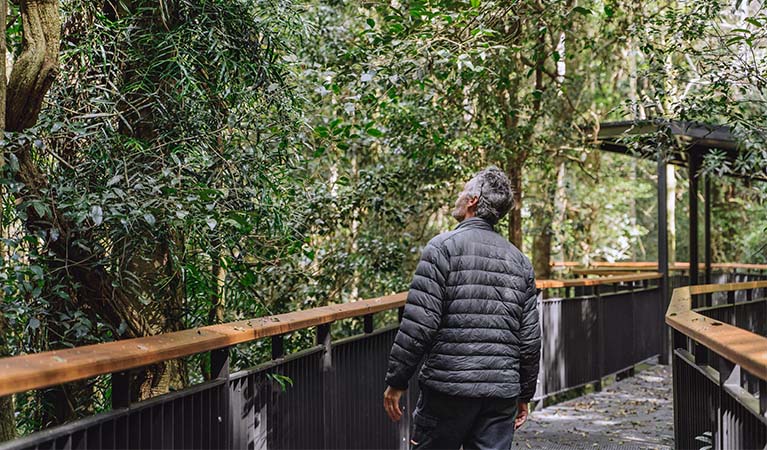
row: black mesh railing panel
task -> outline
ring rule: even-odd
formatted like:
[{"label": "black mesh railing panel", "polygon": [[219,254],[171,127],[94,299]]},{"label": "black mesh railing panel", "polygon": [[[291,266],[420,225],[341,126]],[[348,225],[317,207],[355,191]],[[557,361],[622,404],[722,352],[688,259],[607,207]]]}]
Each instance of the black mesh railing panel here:
[{"label": "black mesh railing panel", "polygon": [[767,418],[760,419],[757,414],[747,408],[737,400],[731,392],[725,390],[721,398],[722,404],[722,418],[721,437],[722,443],[721,448],[726,449],[762,449],[767,447]]},{"label": "black mesh railing panel", "polygon": [[599,379],[599,334],[598,303],[595,296],[564,299],[550,299],[543,301],[541,307],[542,337],[542,368],[541,373],[543,388],[540,394],[547,395],[585,384]]},{"label": "black mesh railing panel", "polygon": [[[383,393],[386,387],[384,380],[390,349],[397,331],[393,329],[372,335],[355,338],[337,344],[334,348],[334,361],[336,388],[336,394],[330,406],[333,419],[332,448],[343,449],[353,448],[364,449],[398,448],[400,441],[399,425],[392,422],[385,413],[383,406]],[[407,413],[402,420],[408,421]]]},{"label": "black mesh railing panel", "polygon": [[675,444],[677,449],[682,450],[693,449],[697,450],[705,445],[702,440],[708,434],[712,439],[717,427],[717,412],[719,405],[718,389],[716,382],[706,375],[686,356],[678,350],[673,355],[673,384],[675,411]]},{"label": "black mesh railing panel", "polygon": [[197,449],[220,448],[224,432],[224,423],[217,418],[227,416],[217,399],[225,397],[226,380],[217,380],[135,404],[129,408],[119,409],[48,430],[0,446],[3,450],[10,449],[38,450],[47,449],[154,449],[180,448]]},{"label": "black mesh railing panel", "polygon": [[603,304],[605,337],[603,341],[604,361],[605,366],[603,375],[620,371],[632,366],[640,361],[636,359],[635,342],[644,336],[645,330],[635,330],[634,299],[633,293],[625,291],[621,293],[602,295]]},{"label": "black mesh railing panel", "polygon": [[659,353],[661,346],[661,334],[665,329],[665,325],[659,320],[658,315],[660,308],[660,300],[658,289],[640,289],[633,292],[635,338],[633,338],[635,355],[634,360],[639,361],[646,360]]}]

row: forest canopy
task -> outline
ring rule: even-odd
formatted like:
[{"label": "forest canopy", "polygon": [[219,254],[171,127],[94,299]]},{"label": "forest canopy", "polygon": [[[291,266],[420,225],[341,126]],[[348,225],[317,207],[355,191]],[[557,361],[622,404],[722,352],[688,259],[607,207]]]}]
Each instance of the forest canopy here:
[{"label": "forest canopy", "polygon": [[[767,14],[760,2],[707,0],[687,1],[557,0],[400,0],[363,2],[331,0],[0,0],[5,60],[0,86],[2,141],[0,247],[0,357],[158,333],[405,291],[422,247],[432,236],[455,225],[448,211],[470,174],[491,164],[502,168],[514,183],[517,206],[496,228],[532,258],[539,278],[550,277],[549,261],[657,260],[656,160],[604,153],[593,142],[601,123],[613,121],[686,121],[727,126],[740,143],[735,159],[715,150],[703,160],[702,174],[713,177],[714,261],[767,263],[767,184],[749,179],[767,169]],[[99,390],[98,381],[34,394],[36,402],[20,402],[18,416],[0,399],[0,440],[62,422],[102,407],[98,396],[85,403],[76,392]],[[210,376],[206,360],[165,363],[138,373],[133,398],[144,399]],[[687,170],[671,167],[669,184],[676,207],[671,258],[687,261]],[[259,362],[266,348],[238,349],[233,363],[242,367]]]}]

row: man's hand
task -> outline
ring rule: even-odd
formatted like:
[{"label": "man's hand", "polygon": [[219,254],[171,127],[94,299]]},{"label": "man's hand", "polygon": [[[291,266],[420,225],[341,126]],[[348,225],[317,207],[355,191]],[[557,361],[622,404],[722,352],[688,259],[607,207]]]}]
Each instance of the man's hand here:
[{"label": "man's hand", "polygon": [[395,422],[399,421],[402,415],[402,410],[399,403],[402,394],[406,391],[393,388],[389,385],[384,392],[384,407],[387,413],[391,420]]},{"label": "man's hand", "polygon": [[529,413],[529,406],[527,402],[518,404],[518,413],[515,420],[515,430],[521,428],[526,421],[528,417]]}]

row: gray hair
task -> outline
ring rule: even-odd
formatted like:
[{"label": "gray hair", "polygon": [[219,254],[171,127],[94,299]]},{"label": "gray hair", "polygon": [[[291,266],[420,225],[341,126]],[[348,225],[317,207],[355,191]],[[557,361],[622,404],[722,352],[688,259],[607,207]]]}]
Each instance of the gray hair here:
[{"label": "gray hair", "polygon": [[512,189],[510,180],[502,170],[495,166],[490,166],[474,175],[474,177],[467,183],[466,191],[469,196],[478,198],[476,216],[481,218],[494,225],[514,206],[514,194]]}]

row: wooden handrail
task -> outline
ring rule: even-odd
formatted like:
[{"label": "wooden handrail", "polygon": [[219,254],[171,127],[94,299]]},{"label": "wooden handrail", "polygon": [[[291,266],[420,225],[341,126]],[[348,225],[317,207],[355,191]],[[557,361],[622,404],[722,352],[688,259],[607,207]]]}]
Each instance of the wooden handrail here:
[{"label": "wooden handrail", "polygon": [[758,281],[754,282],[701,285],[678,288],[674,290],[665,318],[667,324],[697,342],[707,347],[731,362],[741,366],[745,370],[763,380],[767,381],[767,338],[737,327],[706,317],[692,309],[692,296],[703,294],[760,288],[767,288],[767,281]]},{"label": "wooden handrail", "polygon": [[406,292],[393,295],[350,303],[315,308],[308,310],[215,325],[145,337],[124,340],[0,359],[0,396],[26,391],[140,367],[164,361],[222,348],[263,338],[282,334],[347,318],[361,316],[400,307],[405,304]]},{"label": "wooden handrail", "polygon": [[628,275],[610,276],[595,278],[587,278],[564,280],[537,280],[536,285],[539,289],[555,288],[560,288],[586,286],[593,286],[609,284],[657,279],[661,278],[662,274],[655,272],[647,272]]},{"label": "wooden handrail", "polygon": [[[132,369],[268,337],[287,333],[348,318],[371,314],[404,306],[408,292],[403,292],[388,296],[259,318],[203,327],[158,335],[124,340],[0,359],[0,396],[21,392]],[[655,279],[662,275],[645,273],[625,276],[570,280],[541,280],[536,282],[537,287],[542,289],[575,286],[589,286]]]},{"label": "wooden handrail", "polygon": [[[636,262],[592,262],[587,266],[580,263],[568,261],[560,262],[550,262],[551,267],[572,267],[574,272],[583,272],[591,270],[603,269],[626,270],[657,270],[658,266],[657,262],[650,261]],[[712,263],[712,269],[739,269],[762,270],[767,270],[767,264],[728,263]],[[669,270],[681,271],[682,270],[689,270],[690,266],[689,262],[677,262],[669,264]],[[699,268],[704,270],[705,264],[699,263]]]}]

